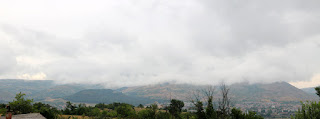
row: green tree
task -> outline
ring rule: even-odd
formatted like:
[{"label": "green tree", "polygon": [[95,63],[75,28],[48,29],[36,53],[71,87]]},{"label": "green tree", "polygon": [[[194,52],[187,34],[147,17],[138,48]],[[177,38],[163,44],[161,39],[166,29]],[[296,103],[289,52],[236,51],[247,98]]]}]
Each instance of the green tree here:
[{"label": "green tree", "polygon": [[0,104],[0,108],[5,108],[6,106],[6,104]]},{"label": "green tree", "polygon": [[40,103],[42,102],[36,102],[38,103],[34,103],[33,106],[33,112],[37,112],[44,116],[45,117],[49,119],[53,119],[58,117],[58,115],[60,112],[60,111],[56,109],[58,108],[53,107],[48,104]]},{"label": "green tree", "polygon": [[135,109],[134,111],[133,106],[128,104],[122,103],[121,105],[116,107],[116,109],[115,109],[118,115],[122,117],[131,117],[135,116]]},{"label": "green tree", "polygon": [[142,110],[138,112],[138,118],[141,119],[153,119],[156,117],[153,117],[152,113],[153,115],[153,113],[151,109],[145,109],[147,110]]},{"label": "green tree", "polygon": [[101,114],[100,109],[95,107],[96,108],[91,109],[89,112],[88,116],[93,117],[99,117]]},{"label": "green tree", "polygon": [[106,108],[109,108],[107,107],[109,106],[103,103],[99,103],[94,106],[100,109],[103,110]]},{"label": "green tree", "polygon": [[170,114],[166,112],[162,112],[158,111],[160,112],[156,115],[156,119],[170,119]]},{"label": "green tree", "polygon": [[245,114],[245,118],[243,119],[263,119],[263,117],[259,115],[256,114],[256,112],[251,111],[250,110],[248,114]]},{"label": "green tree", "polygon": [[24,98],[25,94],[24,94],[20,92],[21,93],[16,94],[15,98],[16,99],[12,101],[14,102],[9,102],[9,104],[11,108],[15,114],[24,114],[32,112],[32,104],[33,100],[29,99],[26,99]]},{"label": "green tree", "polygon": [[140,105],[139,103],[138,108],[144,108],[144,107],[141,103]]},{"label": "green tree", "polygon": [[316,93],[320,98],[320,86],[319,86],[315,88],[316,92]]},{"label": "green tree", "polygon": [[180,118],[180,116],[179,116],[181,112],[183,107],[184,107],[184,102],[176,99],[172,99],[171,102],[170,106],[169,107],[169,111],[172,116],[176,118]]},{"label": "green tree", "polygon": [[212,102],[213,98],[214,97],[210,96],[209,95],[208,100],[207,104],[208,102],[206,109],[206,115],[207,119],[216,119],[217,118],[216,111],[214,109],[213,104],[213,100]]},{"label": "green tree", "polygon": [[203,103],[201,101],[197,101],[195,105],[197,111],[196,112],[197,117],[200,119],[205,119],[206,117],[206,115],[203,108]]},{"label": "green tree", "polygon": [[117,117],[117,115],[118,115],[116,111],[112,110],[113,111],[110,111],[107,113],[107,117]]},{"label": "green tree", "polygon": [[231,119],[245,119],[243,113],[242,115],[242,111],[238,109],[234,108],[231,110]]},{"label": "green tree", "polygon": [[234,108],[231,110],[231,115],[230,113],[231,119],[263,119],[263,117],[259,115],[256,114],[256,112],[249,111],[249,113],[245,114],[246,113],[242,113],[242,111],[238,109]]},{"label": "green tree", "polygon": [[[308,102],[301,102],[301,108],[296,112],[294,117],[291,118],[295,119],[319,119],[320,117],[320,101],[318,102],[306,101]],[[320,86],[319,86],[315,88],[316,92],[316,93],[320,98]]]},{"label": "green tree", "polygon": [[320,119],[320,101],[318,102],[314,102],[308,101],[306,102],[301,102],[301,108],[295,113],[295,117],[291,117],[294,119]]},{"label": "green tree", "polygon": [[103,119],[107,118],[108,116],[108,111],[104,110],[101,112],[100,118]]}]

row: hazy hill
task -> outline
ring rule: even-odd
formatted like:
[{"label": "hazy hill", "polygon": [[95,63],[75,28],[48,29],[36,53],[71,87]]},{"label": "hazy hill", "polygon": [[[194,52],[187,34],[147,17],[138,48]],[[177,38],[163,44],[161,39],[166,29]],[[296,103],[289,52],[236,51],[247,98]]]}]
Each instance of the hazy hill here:
[{"label": "hazy hill", "polygon": [[[256,84],[240,83],[234,84],[230,86],[231,88],[230,95],[234,100],[239,101],[293,101],[312,100],[316,100],[317,97],[309,94],[285,82],[277,82],[270,84]],[[121,91],[126,94],[131,95],[135,95],[144,97],[148,97],[154,99],[170,99],[170,94],[172,98],[188,101],[188,97],[192,96],[192,91],[199,89],[205,89],[207,86],[202,85],[198,86],[197,85],[181,84],[159,84],[155,85],[152,85],[135,87],[131,87],[125,88]],[[218,88],[216,88],[216,97],[219,97]]]},{"label": "hazy hill", "polygon": [[69,96],[68,96],[63,99],[73,102],[92,103],[106,103],[106,104],[115,102],[119,102],[133,104],[133,105],[144,104],[152,103],[156,100],[153,100],[145,98],[130,96],[128,96],[120,92],[109,89],[86,89]]},{"label": "hazy hill", "polygon": [[60,98],[74,94],[82,90],[86,89],[86,87],[79,85],[73,85],[67,84],[69,85],[59,85],[52,87],[48,89],[42,90],[33,94],[32,93],[32,97],[35,99],[33,100],[43,100],[47,98]]},{"label": "hazy hill", "polygon": [[307,88],[304,88],[300,89],[307,93],[317,96],[316,94],[315,87],[311,87]]},{"label": "hazy hill", "polygon": [[119,91],[121,91],[125,94],[133,96],[145,97],[153,99],[157,99],[168,100],[171,98],[173,98],[183,100],[187,100],[188,97],[191,92],[198,89],[201,89],[203,86],[192,85],[188,84],[175,84],[166,83],[162,84],[150,85],[145,86],[127,87]]},{"label": "hazy hill", "polygon": [[74,94],[75,93],[85,89],[91,89],[104,88],[100,85],[80,84],[69,84],[63,85],[55,84],[54,81],[50,80],[32,80],[12,79],[0,79],[0,100],[1,102],[5,102],[12,101],[17,93],[21,92],[26,94],[27,98],[31,98],[35,100],[36,101],[40,101],[46,98],[59,98]]},{"label": "hazy hill", "polygon": [[[170,98],[174,98],[187,101],[189,96],[191,96],[193,91],[206,88],[207,86],[202,85],[180,84],[172,84],[168,83],[151,85],[131,87],[126,87],[115,90],[106,89],[102,89],[103,87],[99,85],[86,85],[74,84],[60,85],[54,84],[54,82],[50,80],[32,80],[6,79],[2,79],[0,82],[0,102],[5,102],[12,101],[14,98],[16,93],[23,92],[21,93],[26,93],[28,98],[32,98],[36,101],[58,102],[62,104],[65,100],[60,98],[76,102],[93,103],[105,102],[104,103],[120,102],[124,102],[134,104],[141,104],[151,103],[156,100],[169,100]],[[314,100],[320,99],[314,94],[314,90],[313,88],[301,90],[285,82],[276,82],[278,83],[266,84],[257,84],[239,83],[231,85],[231,91],[230,95],[234,100],[239,101],[291,101]],[[218,92],[214,97],[219,97]],[[308,90],[310,93],[303,92]],[[137,98],[142,97],[144,98]]]},{"label": "hazy hill", "polygon": [[317,100],[317,97],[309,94],[300,89],[297,88],[286,82],[275,82],[277,83],[265,84],[248,84],[244,83],[240,84],[235,84],[231,85],[232,89],[231,90],[233,95],[240,101],[296,101],[313,100]]},{"label": "hazy hill", "polygon": [[34,93],[36,92],[50,88],[54,86],[53,81],[49,80],[31,80],[13,79],[0,79],[0,100],[7,101],[12,101],[16,94],[17,93],[21,92],[27,94],[27,96],[29,96]]}]

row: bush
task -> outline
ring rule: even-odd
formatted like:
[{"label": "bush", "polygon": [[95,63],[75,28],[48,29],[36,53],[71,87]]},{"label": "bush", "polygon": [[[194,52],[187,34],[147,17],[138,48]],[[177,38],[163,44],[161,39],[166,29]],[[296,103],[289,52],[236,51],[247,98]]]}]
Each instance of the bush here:
[{"label": "bush", "polygon": [[263,119],[263,117],[259,115],[258,116],[255,112],[249,111],[249,112],[248,114],[242,113],[242,111],[238,109],[234,108],[231,110],[231,115],[230,115],[232,119]]},{"label": "bush", "polygon": [[149,109],[145,109],[147,110],[142,110],[138,112],[138,118],[141,119],[154,119],[155,114],[154,116],[153,113],[153,111]]},{"label": "bush", "polygon": [[37,112],[44,116],[45,117],[49,119],[53,119],[58,117],[59,111],[58,109],[57,111],[57,109],[53,107],[48,104],[44,104],[40,102],[33,104],[33,112]]},{"label": "bush", "polygon": [[320,119],[320,101],[318,102],[314,102],[308,101],[304,103],[302,101],[301,104],[302,105],[300,109],[296,112],[295,117],[291,117],[294,119]]},{"label": "bush", "polygon": [[170,114],[165,112],[160,112],[156,115],[156,119],[170,119]]},{"label": "bush", "polygon": [[15,115],[16,114],[24,114],[32,112],[32,104],[33,100],[27,99],[24,98],[25,94],[24,94],[20,92],[21,93],[16,94],[15,100],[13,102],[9,102],[9,104]]},{"label": "bush", "polygon": [[123,103],[119,106],[117,106],[115,110],[116,110],[117,114],[121,117],[131,117],[135,116],[135,109],[134,111],[133,106],[128,104]]}]

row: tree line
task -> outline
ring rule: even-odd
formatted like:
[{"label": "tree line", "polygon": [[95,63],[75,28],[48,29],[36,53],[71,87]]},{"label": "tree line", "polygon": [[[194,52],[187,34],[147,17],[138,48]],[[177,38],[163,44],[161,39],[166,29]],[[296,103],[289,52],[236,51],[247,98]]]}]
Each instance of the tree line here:
[{"label": "tree line", "polygon": [[190,102],[195,106],[196,111],[194,114],[196,119],[263,119],[263,117],[259,115],[256,114],[256,112],[250,111],[247,113],[242,112],[241,110],[236,108],[232,108],[231,104],[231,100],[229,94],[230,88],[226,85],[223,83],[218,87],[220,95],[220,97],[216,96],[218,105],[215,108],[213,101],[216,87],[209,86],[205,89],[199,90],[195,90],[189,98]]},{"label": "tree line", "polygon": [[[116,102],[109,104],[100,103],[93,106],[87,106],[81,103],[77,104],[71,103],[70,101],[66,102],[65,108],[60,110],[50,105],[39,102],[34,103],[32,99],[26,99],[24,93],[18,93],[13,101],[8,104],[4,104],[0,104],[0,114],[6,115],[7,110],[6,108],[9,104],[11,111],[15,114],[40,113],[45,117],[49,119],[56,119],[71,118],[72,116],[68,117],[64,117],[60,115],[79,115],[83,117],[87,117],[97,119],[120,118],[143,119],[212,119],[224,119],[228,118],[233,119],[248,119],[246,118],[254,119],[258,119],[263,118],[252,112],[248,114],[240,112],[241,110],[233,108],[229,113],[224,115],[219,111],[213,109],[212,100],[208,100],[209,105],[206,107],[206,111],[203,110],[203,104],[201,107],[201,100],[196,103],[199,109],[195,112],[188,112],[182,109],[184,106],[184,102],[180,100],[174,99],[170,100],[170,104],[163,108],[159,108],[157,104],[152,104],[146,107],[141,104],[137,107],[130,104],[124,103],[120,103]],[[140,109],[137,112],[135,108]]]},{"label": "tree line", "polygon": [[[39,102],[33,103],[33,99],[26,99],[24,94],[20,93],[16,94],[15,100],[14,100],[8,104],[11,108],[11,110],[14,114],[39,113],[49,119],[64,118],[60,115],[79,115],[85,117],[97,118],[101,119],[112,118],[121,118],[144,119],[262,119],[263,117],[253,112],[244,113],[240,109],[232,108],[231,109],[230,102],[229,92],[230,88],[225,85],[226,84],[221,84],[219,88],[220,96],[217,101],[218,106],[214,107],[213,101],[215,89],[211,86],[205,89],[201,90],[195,90],[189,98],[193,105],[193,109],[197,110],[194,112],[188,112],[185,108],[185,110],[181,109],[185,106],[183,101],[175,99],[170,99],[170,104],[160,108],[155,104],[151,104],[145,108],[141,103],[138,107],[125,103],[120,103],[116,102],[109,104],[99,103],[94,106],[88,106],[82,103],[78,104],[74,104],[70,102],[71,101],[66,102],[65,108],[60,110],[50,105]],[[5,114],[4,104],[3,103],[1,108],[0,106],[0,113]],[[135,109],[138,108],[138,111]]]}]

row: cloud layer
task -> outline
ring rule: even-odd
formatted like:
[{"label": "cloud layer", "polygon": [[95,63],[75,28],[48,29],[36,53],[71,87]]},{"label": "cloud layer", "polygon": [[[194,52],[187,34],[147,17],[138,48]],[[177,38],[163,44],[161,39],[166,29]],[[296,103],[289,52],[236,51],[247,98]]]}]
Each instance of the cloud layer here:
[{"label": "cloud layer", "polygon": [[169,81],[174,81],[182,83],[208,84],[216,84],[222,81],[229,83],[245,81],[253,82],[263,82],[286,81],[290,82],[311,80],[313,76],[320,75],[320,14],[319,1],[315,0],[311,1],[294,0],[280,1],[223,1],[201,0],[187,0],[183,1],[173,0],[162,1],[158,0],[142,1],[119,0],[109,1],[88,1],[76,0],[64,1],[60,0],[52,1],[35,0],[18,2],[14,0],[0,3],[0,78],[10,78],[47,79],[54,80],[60,83],[99,83],[109,87],[141,85]]}]

